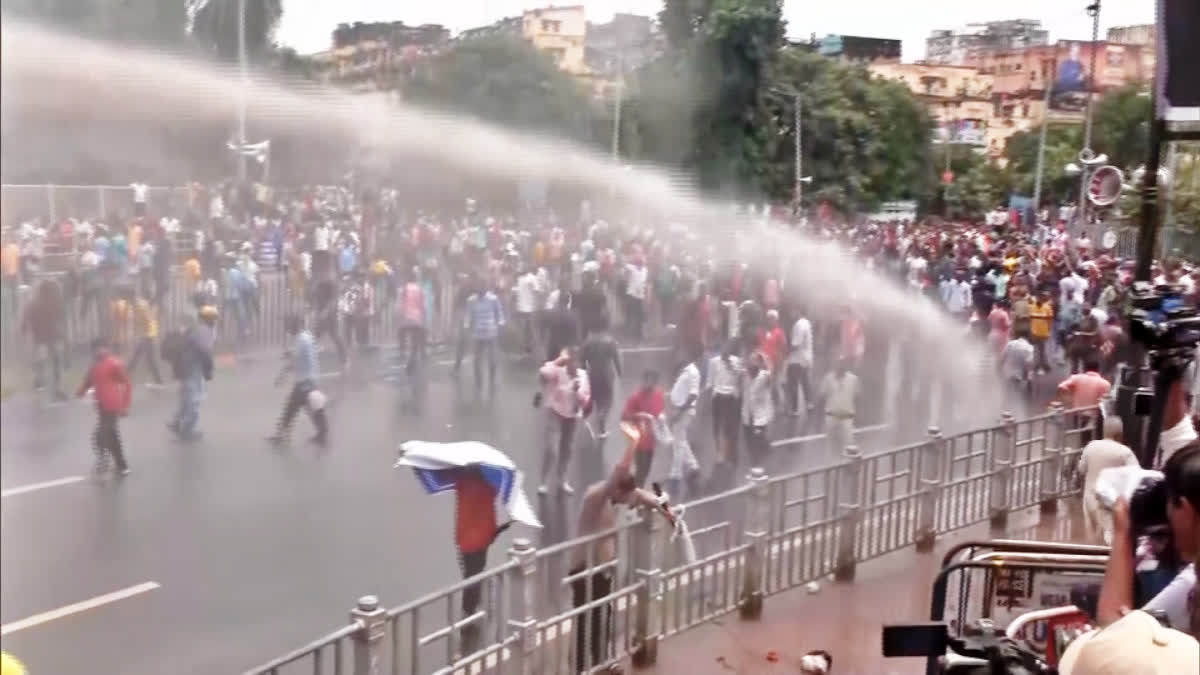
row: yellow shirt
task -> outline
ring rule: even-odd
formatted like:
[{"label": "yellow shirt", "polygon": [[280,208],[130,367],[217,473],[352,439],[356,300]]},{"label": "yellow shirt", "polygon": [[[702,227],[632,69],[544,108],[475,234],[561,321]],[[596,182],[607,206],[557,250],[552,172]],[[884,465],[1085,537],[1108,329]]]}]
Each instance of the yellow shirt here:
[{"label": "yellow shirt", "polygon": [[10,277],[14,277],[18,275],[20,263],[20,248],[16,243],[11,243],[4,246],[0,253],[0,268],[2,268],[3,276]]},{"label": "yellow shirt", "polygon": [[153,307],[147,300],[139,298],[136,302],[134,309],[134,317],[137,334],[143,337],[151,339],[157,339],[159,334],[159,328],[156,313]]},{"label": "yellow shirt", "polygon": [[1047,301],[1042,303],[1036,302],[1031,303],[1030,308],[1030,328],[1032,336],[1036,338],[1046,339],[1050,338],[1052,322],[1054,315],[1054,309],[1052,301]]},{"label": "yellow shirt", "polygon": [[27,671],[24,665],[14,657],[5,652],[0,652],[0,675],[26,675]]},{"label": "yellow shirt", "polygon": [[143,228],[139,225],[135,224],[128,229],[127,242],[129,256],[132,261],[136,261],[140,248]]},{"label": "yellow shirt", "polygon": [[183,265],[185,276],[190,285],[194,285],[200,280],[201,268],[199,261],[195,258],[189,258]]},{"label": "yellow shirt", "polygon": [[122,345],[126,343],[129,335],[131,307],[129,302],[123,299],[117,299],[112,302],[113,330],[113,339]]}]

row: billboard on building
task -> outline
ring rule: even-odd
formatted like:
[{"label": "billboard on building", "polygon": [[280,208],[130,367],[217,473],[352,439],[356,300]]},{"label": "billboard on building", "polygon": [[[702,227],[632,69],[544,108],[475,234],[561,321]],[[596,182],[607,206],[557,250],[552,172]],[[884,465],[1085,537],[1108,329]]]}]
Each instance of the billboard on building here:
[{"label": "billboard on building", "polygon": [[1081,111],[1086,107],[1088,92],[1090,88],[1090,79],[1084,65],[1081,42],[1070,42],[1057,50],[1058,56],[1051,97],[1051,108],[1063,111]]},{"label": "billboard on building", "polygon": [[1157,68],[1157,108],[1160,118],[1170,121],[1200,121],[1200,77],[1196,77],[1196,65],[1200,63],[1200,3],[1195,0],[1159,0],[1158,13]]},{"label": "billboard on building", "polygon": [[977,146],[986,146],[986,126],[983,120],[970,119],[942,120],[935,129],[932,142],[936,144],[950,143]]}]

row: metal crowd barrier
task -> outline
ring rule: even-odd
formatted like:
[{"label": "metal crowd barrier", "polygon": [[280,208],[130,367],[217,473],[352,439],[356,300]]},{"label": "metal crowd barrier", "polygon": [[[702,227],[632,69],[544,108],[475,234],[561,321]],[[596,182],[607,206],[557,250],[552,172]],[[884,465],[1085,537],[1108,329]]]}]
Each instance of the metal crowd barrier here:
[{"label": "metal crowd barrier", "polygon": [[[627,512],[614,529],[537,550],[527,539],[516,539],[502,565],[394,610],[383,610],[374,595],[362,598],[351,612],[350,624],[298,650],[250,670],[246,675],[280,675],[296,673],[372,674],[593,672],[629,658],[637,666],[654,664],[659,641],[735,611],[748,620],[760,617],[765,597],[828,577],[853,579],[857,564],[909,546],[928,552],[939,535],[986,520],[1002,525],[1013,511],[1037,505],[1052,511],[1059,500],[1077,493],[1064,471],[1078,455],[1089,409],[1068,411],[1056,403],[1050,412],[1019,421],[1006,413],[999,424],[950,436],[930,428],[927,440],[865,456],[852,446],[845,461],[823,468],[769,478],[761,468],[751,469],[746,485],[686,504],[685,517],[693,534],[697,558],[689,562],[662,518],[639,511]],[[463,591],[474,586],[483,587],[478,609],[465,617],[460,604]],[[597,544],[613,543],[616,558],[598,557]],[[477,643],[463,645],[468,625]]]}]

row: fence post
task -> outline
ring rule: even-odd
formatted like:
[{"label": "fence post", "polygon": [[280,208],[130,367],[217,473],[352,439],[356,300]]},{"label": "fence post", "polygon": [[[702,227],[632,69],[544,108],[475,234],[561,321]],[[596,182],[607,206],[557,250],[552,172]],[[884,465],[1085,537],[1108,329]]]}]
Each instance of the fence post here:
[{"label": "fence post", "polygon": [[381,607],[377,596],[369,595],[360,598],[356,606],[350,613],[351,622],[357,624],[359,629],[353,636],[353,662],[352,671],[353,675],[380,675],[384,672],[380,662],[382,643],[386,633],[387,612]]},{"label": "fence post", "polygon": [[1052,414],[1050,438],[1044,441],[1039,484],[1041,497],[1040,510],[1041,514],[1053,514],[1057,512],[1058,488],[1058,482],[1066,438],[1066,422],[1065,409],[1061,402],[1054,402],[1051,406]]},{"label": "fence post", "polygon": [[858,531],[863,509],[862,500],[863,496],[862,483],[864,457],[856,445],[848,445],[845,450],[848,461],[841,465],[838,471],[841,484],[839,503],[840,514],[838,532],[837,556],[834,571],[835,581],[853,581],[856,571],[856,544],[858,540]]},{"label": "fence post", "polygon": [[994,429],[991,450],[991,468],[992,476],[990,488],[989,517],[992,530],[1002,530],[1006,528],[1011,507],[1011,486],[1013,471],[1013,462],[1015,457],[1016,429],[1015,417],[1009,412],[1003,412],[1001,425]]},{"label": "fence post", "polygon": [[49,222],[56,225],[57,221],[55,203],[54,187],[53,183],[46,186],[47,191]]},{"label": "fence post", "polygon": [[[655,665],[657,654],[659,619],[663,594],[662,579],[662,569],[664,564],[663,521],[657,514],[647,509],[642,509],[642,520],[631,530],[633,537],[632,541],[634,572],[643,582],[636,594],[632,662],[637,668]],[[677,588],[676,592],[685,597],[693,589]]]},{"label": "fence post", "polygon": [[741,598],[740,615],[743,619],[757,619],[761,617],[763,598],[763,572],[766,556],[769,510],[769,501],[768,478],[763,468],[756,467],[751,469],[748,479],[750,488],[747,492],[747,521],[744,536],[748,547],[745,563]]},{"label": "fence post", "polygon": [[918,515],[915,542],[917,552],[931,552],[936,540],[936,510],[941,491],[942,461],[944,442],[939,427],[931,426],[928,430],[929,440],[921,450],[920,469],[920,478],[922,493],[918,503]]},{"label": "fence post", "polygon": [[527,538],[516,538],[508,550],[510,560],[516,563],[510,574],[509,584],[510,592],[510,609],[509,626],[518,632],[518,638],[510,651],[508,670],[512,675],[530,675],[541,672],[539,653],[537,649],[536,587],[535,579],[537,568],[536,550]]}]

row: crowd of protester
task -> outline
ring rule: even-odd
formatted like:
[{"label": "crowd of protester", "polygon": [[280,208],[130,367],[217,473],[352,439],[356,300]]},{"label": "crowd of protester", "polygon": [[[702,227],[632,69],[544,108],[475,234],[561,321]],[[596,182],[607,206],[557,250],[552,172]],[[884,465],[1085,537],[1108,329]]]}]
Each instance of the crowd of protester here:
[{"label": "crowd of protester", "polygon": [[[803,418],[805,428],[826,433],[831,459],[841,458],[853,444],[872,368],[867,347],[874,333],[894,338],[903,328],[872,326],[853,301],[810,303],[812,290],[794,281],[778,253],[753,262],[703,254],[686,227],[601,220],[585,205],[571,218],[500,214],[468,198],[455,213],[406,209],[393,190],[324,186],[279,195],[260,185],[240,189],[194,187],[187,206],[152,214],[133,186],[133,216],[108,224],[71,219],[55,224],[26,223],[4,234],[2,257],[4,311],[17,313],[34,349],[35,384],[62,398],[61,364],[70,357],[69,329],[95,313],[97,357],[84,388],[95,388],[101,411],[95,440],[99,457],[112,457],[121,473],[128,472],[116,428],[135,367],[145,360],[153,385],[162,384],[161,356],[181,383],[180,410],[169,426],[182,437],[195,438],[200,394],[211,373],[216,335],[237,346],[262,311],[259,292],[266,274],[281,279],[291,303],[286,332],[296,341],[290,369],[296,379],[274,440],[279,441],[316,389],[316,343],[328,335],[343,365],[381,344],[395,345],[408,375],[423,373],[434,343],[453,351],[455,373],[470,356],[474,386],[479,393],[495,391],[497,362],[504,352],[523,356],[536,367],[544,443],[539,492],[574,493],[568,471],[580,428],[601,445],[616,418],[638,429],[622,490],[646,486],[657,451],[667,453],[666,489],[679,500],[731,486],[741,467],[767,462],[777,418]],[[1131,351],[1123,314],[1134,264],[1045,216],[1023,225],[992,217],[983,222],[852,219],[775,223],[776,228],[800,228],[813,238],[838,241],[863,265],[934,304],[988,355],[989,382],[1004,389],[1007,409],[1022,413],[1047,403],[1033,400],[1037,377],[1064,374],[1057,391],[1068,408],[1092,408],[1110,394],[1116,373]],[[1189,449],[1164,458],[1179,506],[1192,520],[1176,538],[1182,553],[1194,556],[1198,532],[1197,453]],[[641,383],[622,401],[614,400],[625,371],[620,346],[664,346],[667,357],[636,375]],[[1177,284],[1195,302],[1200,271],[1180,259],[1155,262],[1155,282]],[[693,448],[701,409],[708,422],[714,466],[702,467]],[[74,252],[61,274],[42,270],[46,241]],[[1191,431],[1173,437],[1195,446],[1195,432],[1187,413],[1170,422]],[[330,432],[323,412],[311,409],[321,444]],[[1189,564],[1179,571],[1194,602],[1194,572]],[[1197,377],[1190,375],[1181,387],[1195,406]],[[1119,443],[1119,430],[1106,421],[1102,442]],[[1085,475],[1099,467],[1095,459],[1080,469]],[[1123,535],[1120,509],[1112,532]],[[178,295],[188,299],[184,307],[169,306]],[[130,354],[127,368],[113,354]]]}]

